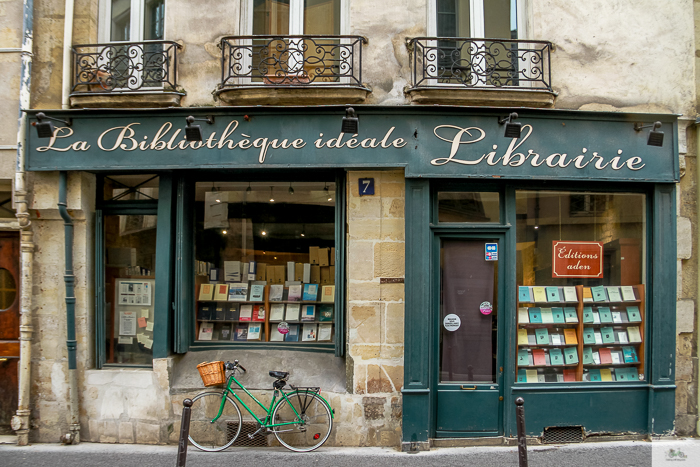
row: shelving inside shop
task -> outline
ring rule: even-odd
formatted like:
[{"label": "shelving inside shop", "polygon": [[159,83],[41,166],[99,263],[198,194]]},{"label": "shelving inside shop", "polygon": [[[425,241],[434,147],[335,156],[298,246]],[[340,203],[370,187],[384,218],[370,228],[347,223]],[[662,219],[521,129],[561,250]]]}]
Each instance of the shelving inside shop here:
[{"label": "shelving inside shop", "polygon": [[221,266],[197,261],[196,291],[197,301],[196,320],[196,341],[255,342],[273,342],[294,345],[301,345],[334,341],[335,294],[335,248],[309,247],[308,262],[288,262],[282,265],[260,262],[224,261]]},{"label": "shelving inside shop", "polygon": [[550,286],[518,286],[517,364],[516,371],[517,383],[584,382],[630,382],[644,379],[645,292],[643,284],[631,286],[608,286],[586,287],[581,285],[564,287]]}]

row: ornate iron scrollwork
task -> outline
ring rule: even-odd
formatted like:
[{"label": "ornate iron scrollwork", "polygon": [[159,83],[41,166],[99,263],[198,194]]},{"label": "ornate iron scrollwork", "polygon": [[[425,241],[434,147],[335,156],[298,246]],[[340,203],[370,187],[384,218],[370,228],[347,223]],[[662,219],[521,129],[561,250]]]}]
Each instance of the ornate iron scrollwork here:
[{"label": "ornate iron scrollwork", "polygon": [[551,43],[542,41],[478,39],[474,38],[455,38],[422,37],[411,39],[408,44],[411,56],[413,88],[432,86],[449,85],[472,88],[512,88],[523,87],[552,91],[551,84],[550,57]]},{"label": "ornate iron scrollwork", "polygon": [[367,41],[361,36],[262,36],[255,36],[229,36],[222,39],[219,45],[222,51],[222,76],[219,88],[246,86],[272,85],[277,86],[294,86],[315,84],[346,86],[351,85],[362,86],[361,69],[362,44]]},{"label": "ornate iron scrollwork", "polygon": [[182,47],[173,41],[145,41],[143,42],[122,42],[118,43],[77,45],[72,48],[74,68],[72,93],[122,93],[138,91],[164,91],[177,89],[177,50]]}]

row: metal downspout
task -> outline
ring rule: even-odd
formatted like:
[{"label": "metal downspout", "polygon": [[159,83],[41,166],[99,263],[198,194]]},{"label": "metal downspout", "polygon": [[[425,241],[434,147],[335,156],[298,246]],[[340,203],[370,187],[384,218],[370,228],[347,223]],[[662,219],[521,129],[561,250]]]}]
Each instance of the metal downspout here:
[{"label": "metal downspout", "polygon": [[16,170],[13,196],[20,230],[20,346],[18,408],[11,424],[17,435],[17,445],[24,446],[29,443],[31,405],[30,401],[31,359],[31,342],[33,333],[32,318],[33,258],[34,247],[33,236],[29,219],[25,169],[25,143],[27,128],[27,118],[22,109],[30,109],[30,100],[33,39],[33,0],[23,0],[23,13],[19,105]]},{"label": "metal downspout", "polygon": [[64,278],[66,293],[65,300],[66,304],[67,336],[68,364],[70,395],[71,438],[63,440],[68,444],[77,444],[80,440],[79,405],[77,378],[77,361],[76,354],[77,346],[75,326],[75,305],[76,301],[74,292],[75,278],[73,268],[73,220],[67,211],[67,172],[62,170],[59,174],[59,192],[58,207],[60,214],[64,221],[65,245],[65,271]]}]

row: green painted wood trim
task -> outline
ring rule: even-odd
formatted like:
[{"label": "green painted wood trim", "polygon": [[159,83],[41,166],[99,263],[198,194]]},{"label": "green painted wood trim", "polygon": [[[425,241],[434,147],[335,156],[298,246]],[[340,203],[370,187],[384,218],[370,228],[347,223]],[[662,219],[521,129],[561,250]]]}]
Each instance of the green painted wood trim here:
[{"label": "green painted wood trim", "polygon": [[98,369],[104,367],[106,360],[106,341],[105,337],[106,327],[106,319],[105,315],[106,311],[105,288],[105,257],[103,211],[98,209],[95,214],[95,310],[96,314],[95,319],[95,356],[96,366]]},{"label": "green painted wood trim", "polygon": [[[650,303],[646,330],[647,348],[650,358],[647,368],[650,373],[646,378],[654,385],[670,385],[675,383],[676,323],[677,269],[677,228],[676,189],[675,184],[655,184],[651,204],[652,215],[650,224],[652,229],[650,255],[650,286],[647,293],[647,303]],[[649,400],[649,426],[653,433],[660,434],[674,429],[675,410],[674,393],[661,395],[652,389]]]},{"label": "green painted wood trim", "polygon": [[403,410],[402,427],[402,442],[406,443],[413,442],[428,442],[429,436],[429,429],[433,415],[430,392],[428,389],[413,391],[402,389],[402,406]]},{"label": "green painted wood trim", "polygon": [[174,319],[174,339],[173,352],[178,353],[186,353],[194,340],[193,330],[194,326],[193,306],[194,300],[194,222],[193,218],[194,202],[194,182],[184,177],[179,177],[176,183],[176,213],[175,246],[174,291],[173,295]]},{"label": "green painted wood trim", "polygon": [[[517,246],[516,229],[512,228],[505,232],[505,244],[504,248],[508,262],[506,265],[504,290],[506,299],[505,298],[504,344],[498,349],[504,352],[504,375],[503,382],[504,386],[503,429],[506,434],[510,425],[515,426],[515,408],[507,394],[513,387],[516,381],[516,364],[517,344],[516,340],[517,330],[517,313],[515,297],[517,297],[516,268],[511,266],[516,264],[517,256]],[[515,187],[507,184],[501,193],[503,198],[502,207],[503,222],[510,226],[516,226],[516,214]]]},{"label": "green painted wood trim", "polygon": [[157,222],[156,243],[155,283],[154,300],[154,311],[153,358],[164,358],[169,355],[172,347],[173,325],[172,301],[173,287],[173,228],[173,185],[174,181],[171,174],[162,174],[159,181],[158,212]]},{"label": "green painted wood trim", "polygon": [[335,307],[335,357],[341,357],[345,355],[346,337],[345,319],[346,313],[345,307],[346,301],[345,274],[345,257],[346,207],[346,177],[342,174],[337,174],[335,181],[336,186],[335,195],[335,273],[336,295],[334,309]]},{"label": "green painted wood trim", "polygon": [[[621,386],[616,388],[612,387],[602,390],[585,390],[570,388],[557,391],[525,391],[505,397],[506,407],[515,406],[514,402],[517,397],[523,397],[525,404],[526,435],[531,436],[540,436],[546,427],[555,426],[583,426],[587,432],[618,433],[636,433],[645,434],[650,432],[647,420],[646,408],[649,399],[652,395],[648,388],[640,387]],[[516,422],[506,426],[505,436],[514,437],[517,433]],[[664,393],[673,393],[668,390]]]},{"label": "green painted wood trim", "polygon": [[429,229],[430,219],[430,185],[428,180],[420,179],[406,179],[405,222],[406,227],[405,258],[405,298],[404,365],[403,431],[402,442],[414,442],[427,441],[433,405],[429,394],[414,394],[409,391],[428,389],[433,358],[431,340],[433,325],[430,314],[425,311],[430,309],[431,286],[425,275],[431,270],[430,256],[431,234]]}]

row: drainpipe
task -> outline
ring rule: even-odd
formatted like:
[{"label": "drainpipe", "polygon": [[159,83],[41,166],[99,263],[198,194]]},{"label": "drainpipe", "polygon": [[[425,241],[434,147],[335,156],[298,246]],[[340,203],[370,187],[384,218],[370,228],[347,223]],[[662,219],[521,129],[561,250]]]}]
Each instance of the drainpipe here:
[{"label": "drainpipe", "polygon": [[62,109],[70,109],[70,99],[69,97],[71,85],[71,62],[72,40],[73,29],[74,9],[74,0],[65,0],[64,27],[63,53],[62,84]]},{"label": "drainpipe", "polygon": [[70,433],[63,436],[63,441],[67,444],[76,444],[80,442],[79,406],[78,398],[76,349],[77,345],[75,327],[75,305],[76,301],[74,293],[75,278],[73,268],[73,220],[67,211],[67,172],[62,170],[59,174],[59,194],[58,207],[60,214],[64,221],[65,247],[65,271],[64,278],[66,294],[67,334],[68,365],[70,392],[70,414],[71,420]]},{"label": "drainpipe", "polygon": [[33,258],[34,247],[33,233],[30,228],[25,171],[25,144],[28,119],[22,110],[30,108],[30,96],[33,38],[33,0],[24,0],[23,11],[21,62],[16,170],[13,196],[20,230],[20,350],[19,373],[18,408],[11,422],[12,429],[17,433],[17,445],[26,446],[29,442],[30,416],[31,342],[33,333],[32,318]]}]

